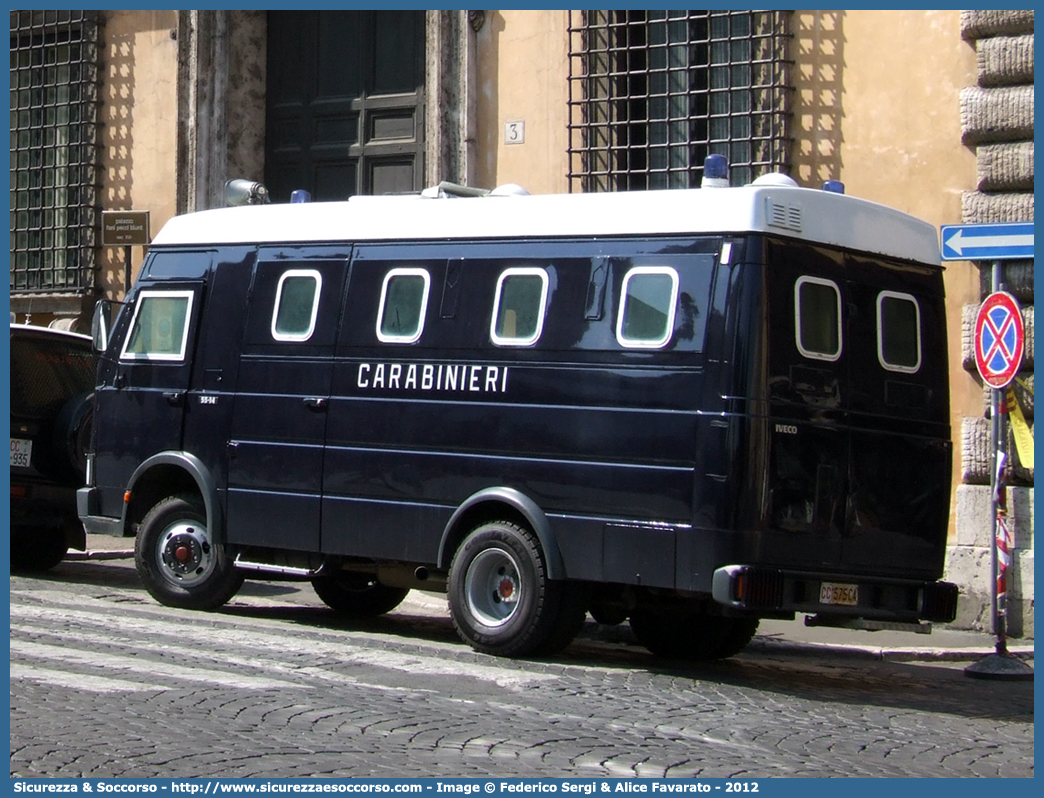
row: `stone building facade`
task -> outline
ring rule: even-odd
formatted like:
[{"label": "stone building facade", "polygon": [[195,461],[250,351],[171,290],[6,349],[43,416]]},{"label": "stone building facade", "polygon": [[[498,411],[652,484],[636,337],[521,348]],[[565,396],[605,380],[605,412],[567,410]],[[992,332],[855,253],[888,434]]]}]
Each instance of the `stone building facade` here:
[{"label": "stone building facade", "polygon": [[[1033,11],[524,11],[316,12],[115,10],[94,12],[11,11],[12,174],[11,307],[18,320],[84,330],[96,296],[121,297],[127,268],[136,275],[145,248],[101,247],[97,229],[101,210],[148,210],[153,233],[174,214],[221,205],[225,180],[238,177],[281,185],[300,180],[320,196],[344,194],[449,181],[488,187],[515,182],[536,193],[699,185],[703,151],[724,147],[740,180],[777,168],[809,187],[842,180],[848,193],[898,208],[935,224],[1033,220]],[[969,322],[984,294],[984,264],[954,263],[945,272],[950,340],[952,427],[955,444],[949,573],[963,588],[960,624],[988,629],[988,424],[983,417],[985,392],[970,360]],[[1017,526],[1013,632],[1032,635],[1032,472],[1014,463],[1010,504]],[[1008,263],[1004,280],[1023,305],[1030,342],[1020,395],[1032,420],[1033,263]],[[403,70],[404,53],[417,54],[413,84],[385,80],[387,70]],[[326,86],[340,70],[366,90]],[[278,35],[297,24],[311,36],[294,48],[298,35]],[[621,90],[631,93],[614,105],[595,102]],[[693,100],[680,115],[673,104]]]}]

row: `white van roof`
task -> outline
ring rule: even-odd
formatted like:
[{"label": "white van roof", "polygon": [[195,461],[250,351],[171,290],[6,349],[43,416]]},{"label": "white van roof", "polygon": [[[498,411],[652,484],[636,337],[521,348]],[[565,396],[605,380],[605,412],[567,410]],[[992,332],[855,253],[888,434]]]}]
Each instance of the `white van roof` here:
[{"label": "white van roof", "polygon": [[172,218],[151,242],[156,246],[327,242],[430,241],[552,237],[622,236],[626,235],[766,233],[935,265],[940,263],[939,241],[934,226],[894,209],[846,195],[790,185],[754,184],[745,187],[551,195],[492,195],[470,198],[436,198],[414,195],[353,197],[346,201],[242,206],[198,212]]}]

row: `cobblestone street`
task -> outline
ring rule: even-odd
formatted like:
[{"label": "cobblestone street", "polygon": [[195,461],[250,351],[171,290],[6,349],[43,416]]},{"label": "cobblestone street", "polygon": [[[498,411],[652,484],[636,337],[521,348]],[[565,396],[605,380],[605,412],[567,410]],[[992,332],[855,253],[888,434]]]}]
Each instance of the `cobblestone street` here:
[{"label": "cobblestone street", "polygon": [[513,661],[481,656],[458,641],[448,620],[427,610],[438,598],[412,598],[393,614],[371,624],[348,626],[320,606],[308,586],[251,583],[220,613],[192,613],[159,606],[141,588],[130,562],[65,562],[44,578],[16,576],[11,581],[11,775],[21,777],[291,777],[318,776],[421,777],[483,776],[656,777],[1033,777],[1033,683],[985,682],[966,678],[959,663],[902,663],[781,652],[757,638],[746,653],[725,662],[689,668],[666,666],[635,646],[584,636],[553,661]]}]

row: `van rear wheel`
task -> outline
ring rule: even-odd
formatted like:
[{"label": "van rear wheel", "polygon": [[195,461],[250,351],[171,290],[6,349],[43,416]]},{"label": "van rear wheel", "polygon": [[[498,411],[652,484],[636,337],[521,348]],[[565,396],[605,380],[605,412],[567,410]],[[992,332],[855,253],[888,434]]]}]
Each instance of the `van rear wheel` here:
[{"label": "van rear wheel", "polygon": [[396,608],[405,598],[409,591],[405,589],[389,587],[381,584],[371,575],[345,571],[341,571],[336,573],[317,577],[312,580],[312,586],[319,598],[329,607],[344,616],[352,618],[363,618],[376,617],[387,613]]},{"label": "van rear wheel", "polygon": [[645,608],[634,611],[630,619],[630,625],[638,642],[658,657],[696,661],[708,661],[727,658],[740,652],[754,636],[759,624],[758,618],[732,618],[710,615],[700,611],[675,608]]},{"label": "van rear wheel", "polygon": [[145,516],[139,528],[135,546],[135,561],[139,575],[149,593],[163,605],[189,609],[214,610],[226,603],[239,591],[244,577],[227,557],[223,546],[214,542],[207,527],[205,509],[199,497],[189,495],[169,496],[158,502]]},{"label": "van rear wheel", "polygon": [[518,656],[553,653],[567,646],[579,629],[585,616],[584,604],[572,585],[547,578],[544,558],[537,538],[531,530],[506,521],[494,521],[479,526],[469,534],[454,557],[449,576],[448,592],[452,620],[461,638],[478,651],[501,656]]}]

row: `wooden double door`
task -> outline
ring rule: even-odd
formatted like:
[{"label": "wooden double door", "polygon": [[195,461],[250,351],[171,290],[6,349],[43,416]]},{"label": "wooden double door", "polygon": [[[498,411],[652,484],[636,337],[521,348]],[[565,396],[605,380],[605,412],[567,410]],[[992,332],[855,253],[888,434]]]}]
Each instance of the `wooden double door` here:
[{"label": "wooden double door", "polygon": [[265,181],[274,202],[288,202],[293,189],[309,190],[314,201],[343,200],[353,195],[413,192],[422,189],[424,144],[424,71],[425,13],[421,11],[273,11],[268,13],[266,156]]}]

